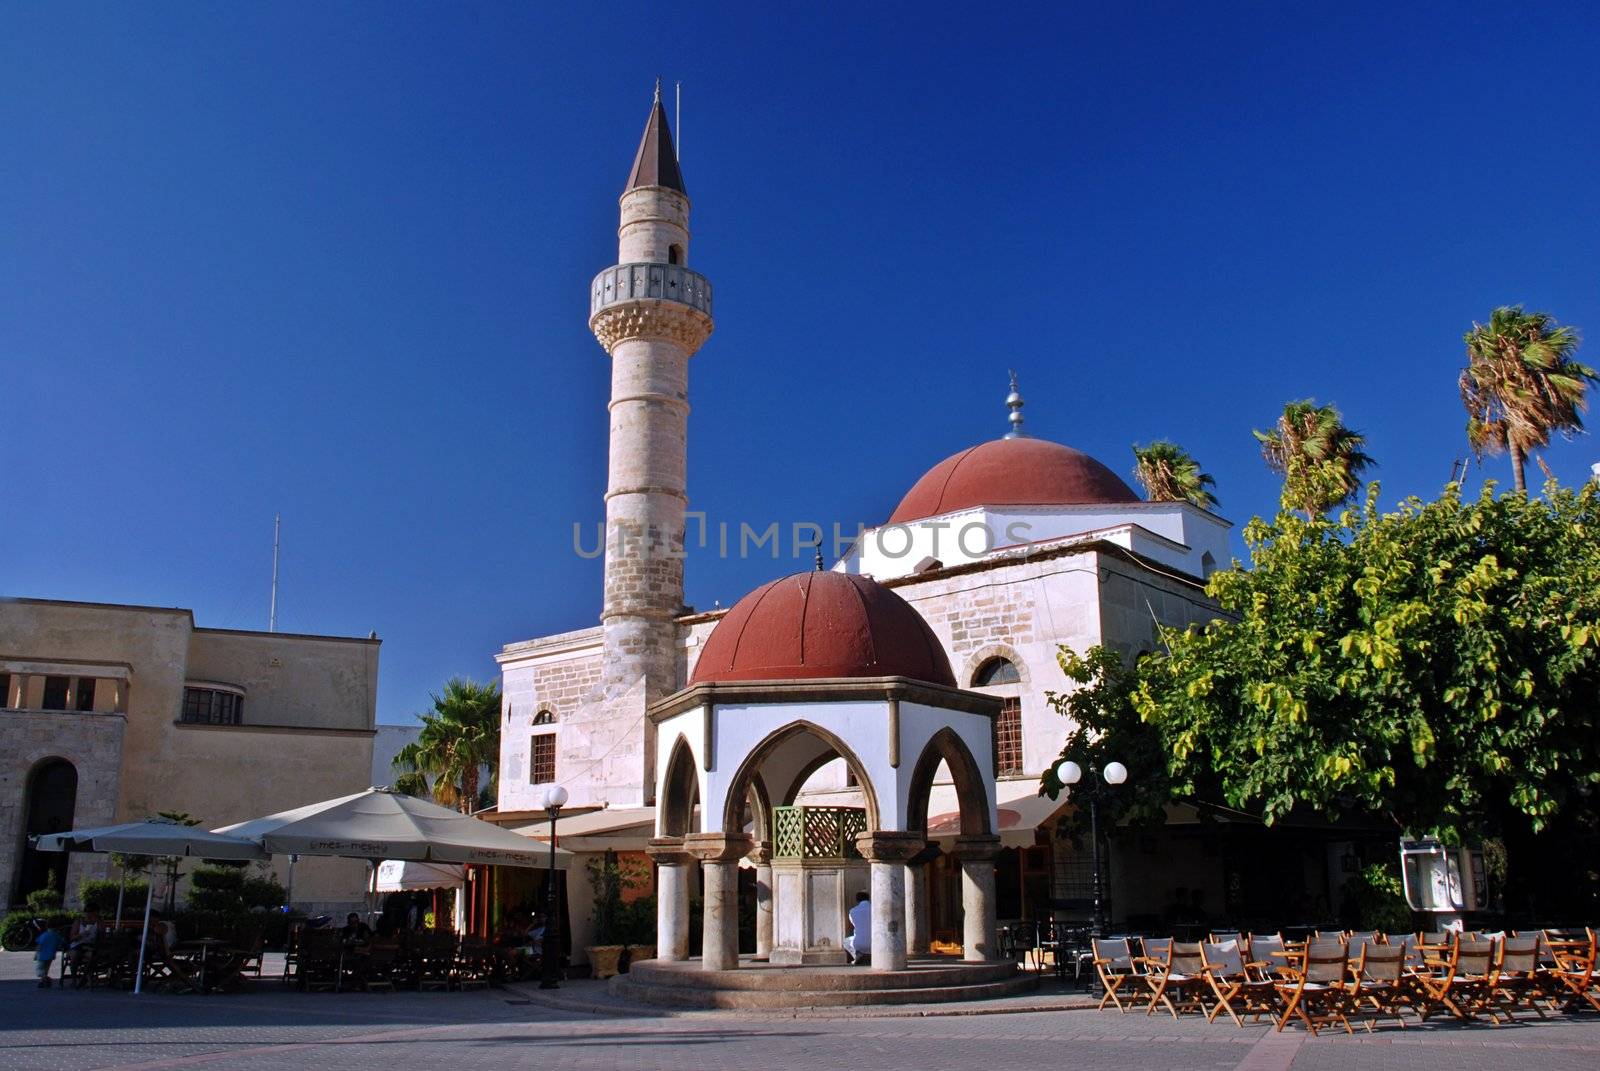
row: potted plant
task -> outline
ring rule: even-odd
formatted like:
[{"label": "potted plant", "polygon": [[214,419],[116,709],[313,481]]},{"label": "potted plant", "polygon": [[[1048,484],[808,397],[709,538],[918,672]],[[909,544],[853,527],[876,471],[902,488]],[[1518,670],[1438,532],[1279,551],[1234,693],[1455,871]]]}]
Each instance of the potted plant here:
[{"label": "potted plant", "polygon": [[624,906],[625,929],[622,937],[626,942],[627,954],[624,970],[634,962],[657,958],[657,901],[654,895],[639,896]]},{"label": "potted plant", "polygon": [[603,979],[618,975],[626,943],[619,940],[624,906],[622,896],[624,875],[614,852],[607,850],[601,858],[589,860],[586,866],[594,893],[591,916],[594,943],[585,947],[592,978]]}]

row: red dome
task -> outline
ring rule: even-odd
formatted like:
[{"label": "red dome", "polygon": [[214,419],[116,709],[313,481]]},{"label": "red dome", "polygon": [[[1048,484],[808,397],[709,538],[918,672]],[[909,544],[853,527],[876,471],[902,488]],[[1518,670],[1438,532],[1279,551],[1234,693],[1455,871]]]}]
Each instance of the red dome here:
[{"label": "red dome", "polygon": [[909,491],[889,519],[889,524],[902,524],[977,506],[1108,504],[1136,503],[1142,500],[1121,478],[1096,459],[1066,446],[1032,437],[988,441],[948,458],[927,472]]},{"label": "red dome", "polygon": [[715,627],[706,642],[689,683],[855,677],[899,676],[954,687],[954,676],[940,642],[922,616],[901,597],[870,578],[859,575],[820,571],[796,574],[764,585],[738,601]]}]

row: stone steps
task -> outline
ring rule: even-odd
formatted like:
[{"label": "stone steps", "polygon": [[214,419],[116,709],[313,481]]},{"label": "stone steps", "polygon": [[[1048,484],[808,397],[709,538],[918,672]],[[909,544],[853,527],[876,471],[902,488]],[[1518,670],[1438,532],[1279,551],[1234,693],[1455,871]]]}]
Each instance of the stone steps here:
[{"label": "stone steps", "polygon": [[904,972],[875,972],[862,968],[786,968],[755,964],[732,971],[702,971],[697,962],[669,964],[649,961],[636,964],[630,973],[610,980],[610,993],[617,998],[661,1006],[687,1008],[765,1009],[937,1003],[978,1000],[1016,995],[1037,987],[1037,979],[1019,974],[1014,963],[959,965],[921,963]]}]

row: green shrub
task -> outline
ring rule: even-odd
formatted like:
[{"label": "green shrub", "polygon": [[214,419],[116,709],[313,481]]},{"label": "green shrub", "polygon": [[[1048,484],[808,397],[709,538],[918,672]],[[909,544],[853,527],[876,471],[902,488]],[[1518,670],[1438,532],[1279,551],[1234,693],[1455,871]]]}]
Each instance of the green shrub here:
[{"label": "green shrub", "polygon": [[[116,910],[120,888],[119,881],[104,879],[86,879],[80,882],[78,893],[84,912],[95,911],[104,916],[113,916]],[[148,890],[148,882],[141,879],[129,880],[123,893],[124,917],[142,910]]]},{"label": "green shrub", "polygon": [[249,876],[242,867],[206,864],[190,873],[190,888],[186,903],[191,911],[207,913],[237,914],[256,909],[275,909],[284,904],[287,894],[283,886],[270,878]]},{"label": "green shrub", "polygon": [[1396,866],[1389,863],[1375,863],[1364,868],[1346,882],[1344,895],[1357,920],[1359,929],[1391,933],[1404,933],[1412,930],[1412,913],[1405,899],[1401,879]]},{"label": "green shrub", "polygon": [[61,910],[63,903],[62,893],[52,888],[46,888],[33,891],[26,896],[25,901],[26,908],[38,914]]},{"label": "green shrub", "polygon": [[66,927],[79,917],[77,913],[64,911],[40,912],[24,908],[10,913],[0,920],[0,946],[9,951],[19,951],[33,948],[36,932],[33,925],[34,919],[39,919],[50,928]]}]

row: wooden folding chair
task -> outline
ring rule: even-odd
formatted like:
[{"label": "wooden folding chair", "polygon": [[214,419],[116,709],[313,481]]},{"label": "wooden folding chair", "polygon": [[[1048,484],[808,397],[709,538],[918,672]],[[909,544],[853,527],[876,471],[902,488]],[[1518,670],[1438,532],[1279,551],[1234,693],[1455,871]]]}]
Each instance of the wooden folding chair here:
[{"label": "wooden folding chair", "polygon": [[1276,989],[1269,964],[1244,960],[1238,941],[1205,942],[1202,947],[1206,976],[1217,1002],[1208,1014],[1208,1021],[1214,1021],[1217,1015],[1226,1011],[1238,1026],[1244,1026],[1240,1015],[1250,1015],[1254,1020],[1265,1014],[1276,1014]]},{"label": "wooden folding chair", "polygon": [[1542,1018],[1546,1018],[1544,1009],[1539,1005],[1548,995],[1540,965],[1542,938],[1536,934],[1530,936],[1518,935],[1506,937],[1501,943],[1497,978],[1484,1010],[1498,1026],[1502,1013],[1508,1023],[1514,1021],[1516,1009],[1523,1007],[1531,1008]]},{"label": "wooden folding chair", "polygon": [[1280,933],[1264,934],[1251,933],[1249,937],[1249,957],[1251,961],[1263,965],[1262,972],[1270,978],[1286,977],[1290,965],[1288,957],[1282,954],[1286,951],[1284,940]]},{"label": "wooden folding chair", "polygon": [[1324,941],[1319,950],[1317,942],[1309,942],[1305,962],[1295,970],[1293,981],[1280,981],[1275,984],[1284,1007],[1276,1027],[1280,1033],[1291,1018],[1298,1018],[1315,1037],[1320,1027],[1336,1023],[1343,1026],[1348,1034],[1354,1033],[1346,1015],[1351,1006],[1353,989],[1349,980],[1343,941]]},{"label": "wooden folding chair", "polygon": [[1405,945],[1366,943],[1362,948],[1354,969],[1352,1001],[1353,1010],[1365,1012],[1370,1005],[1372,1016],[1363,1016],[1366,1028],[1371,1033],[1376,1018],[1387,1016],[1394,1018],[1404,1029],[1403,1006],[1410,1002],[1410,986],[1406,976]]},{"label": "wooden folding chair", "polygon": [[1597,935],[1591,928],[1587,933],[1587,944],[1576,951],[1557,952],[1558,965],[1554,970],[1547,972],[1549,977],[1565,990],[1568,998],[1562,1006],[1562,1011],[1571,1012],[1581,1010],[1584,1005],[1600,1012],[1600,980],[1596,979],[1597,956]]},{"label": "wooden folding chair", "polygon": [[1096,938],[1092,940],[1094,970],[1102,985],[1104,993],[1096,1009],[1101,1011],[1109,1001],[1121,1012],[1125,1013],[1129,1008],[1122,1000],[1123,995],[1128,996],[1131,1005],[1133,996],[1132,992],[1124,993],[1123,986],[1132,991],[1142,983],[1142,977],[1136,968],[1130,942],[1126,939],[1102,939]]},{"label": "wooden folding chair", "polygon": [[1176,1020],[1181,1010],[1193,1010],[1205,1014],[1205,996],[1212,991],[1205,973],[1205,963],[1200,944],[1172,941],[1167,959],[1155,981],[1155,987],[1146,1015],[1152,1014],[1157,1003],[1163,1004]]},{"label": "wooden folding chair", "polygon": [[1419,1016],[1424,1021],[1441,1009],[1446,1009],[1459,1021],[1470,1021],[1493,991],[1496,947],[1495,942],[1457,939],[1453,944],[1449,957],[1438,974],[1416,975],[1420,993]]}]

